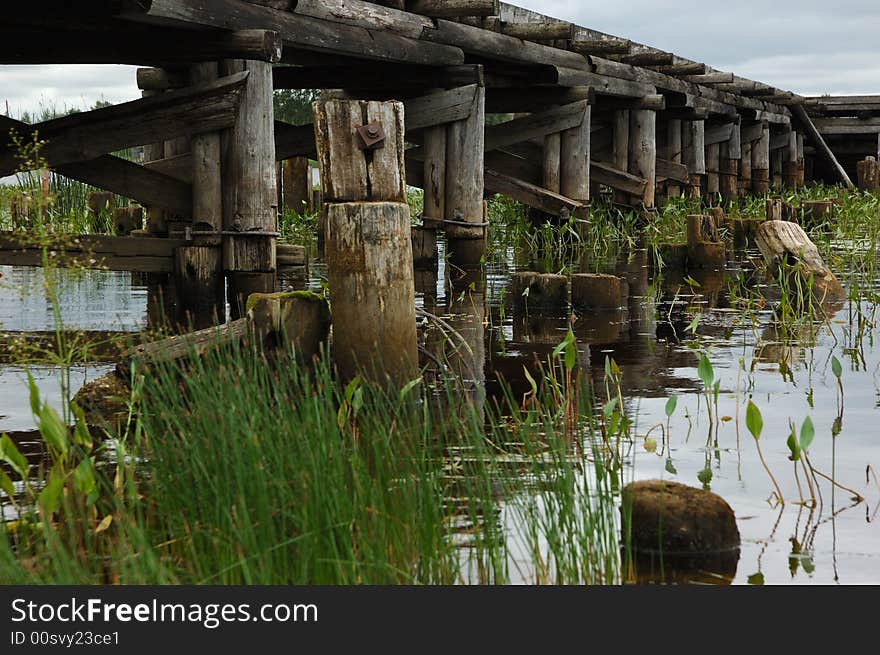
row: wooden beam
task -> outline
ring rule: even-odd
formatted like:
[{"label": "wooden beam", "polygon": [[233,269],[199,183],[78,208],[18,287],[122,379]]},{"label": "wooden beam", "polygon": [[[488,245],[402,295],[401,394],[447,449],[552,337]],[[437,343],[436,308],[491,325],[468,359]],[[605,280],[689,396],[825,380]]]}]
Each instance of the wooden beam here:
[{"label": "wooden beam", "polygon": [[298,0],[293,13],[313,18],[352,26],[383,30],[417,40],[425,29],[433,29],[433,21],[428,17],[402,11],[400,7],[391,5],[360,0]]},{"label": "wooden beam", "polygon": [[632,45],[630,41],[625,39],[589,39],[576,37],[570,44],[570,49],[573,51],[583,55],[603,55],[628,54],[631,50]]},{"label": "wooden beam", "polygon": [[192,29],[193,25],[229,30],[260,29],[270,25],[280,33],[285,48],[303,49],[326,54],[339,54],[361,58],[430,65],[455,65],[464,63],[464,56],[460,49],[440,43],[431,43],[393,33],[384,29],[371,29],[289,12],[283,12],[237,0],[153,0],[150,6],[121,14],[124,19],[169,25]]},{"label": "wooden beam", "polygon": [[657,158],[656,163],[656,176],[687,184],[689,181],[689,174],[687,166],[673,161],[661,158]]},{"label": "wooden beam", "polygon": [[499,0],[407,0],[407,11],[436,18],[453,18],[467,16],[499,16],[500,8]]},{"label": "wooden beam", "polygon": [[705,64],[701,63],[689,63],[685,64],[674,64],[666,66],[659,66],[652,68],[663,74],[675,77],[694,76],[705,74],[707,68]]},{"label": "wooden beam", "polygon": [[553,215],[558,215],[564,211],[574,214],[584,206],[582,203],[525,181],[504,174],[487,167],[485,171],[485,189],[493,193],[500,193],[534,208]]},{"label": "wooden beam", "polygon": [[720,72],[715,71],[697,75],[689,75],[683,76],[683,80],[690,83],[704,85],[714,85],[732,83],[734,79],[734,73]]},{"label": "wooden beam", "polygon": [[535,41],[556,40],[574,40],[576,28],[572,23],[564,21],[549,21],[538,23],[514,22],[501,21],[501,33],[506,35],[525,40]]},{"label": "wooden beam", "polygon": [[[231,32],[187,33],[184,39],[168,30],[156,28],[144,31],[70,30],[47,29],[8,31],[0,24],[0,64],[161,64],[165,65],[218,60],[224,57],[239,57],[274,62],[280,61],[282,49],[281,39],[277,32],[260,29]],[[172,38],[176,39],[175,48],[156,48],[157,43]]]},{"label": "wooden beam", "polygon": [[595,182],[637,197],[643,197],[648,182],[643,178],[619,170],[606,163],[593,160],[591,163],[591,179]]},{"label": "wooden beam", "polygon": [[831,150],[828,146],[822,135],[801,105],[794,105],[791,110],[795,118],[823,157],[829,164],[843,183],[850,189],[854,188],[854,184]]},{"label": "wooden beam", "polygon": [[672,52],[640,52],[626,55],[622,55],[617,59],[621,63],[630,65],[643,67],[650,66],[670,66],[674,64],[674,56]]},{"label": "wooden beam", "polygon": [[[20,136],[36,134],[45,144],[40,150],[40,157],[51,167],[93,159],[107,153],[164,139],[219,130],[233,125],[240,96],[248,77],[245,73],[230,76],[210,83],[144,98],[121,104],[59,118],[30,126]],[[0,153],[0,176],[12,174],[23,165],[18,156],[17,149],[7,133],[1,142],[5,147]]]},{"label": "wooden beam", "polygon": [[493,150],[512,144],[553,133],[561,132],[581,125],[589,103],[585,100],[527,116],[494,126],[487,127],[485,141],[486,150]]},{"label": "wooden beam", "polygon": [[563,105],[585,100],[592,104],[595,100],[595,95],[592,87],[542,87],[538,93],[525,93],[523,88],[487,88],[487,102],[486,107],[487,113],[530,113],[544,110],[553,106]]},{"label": "wooden beam", "polygon": [[453,88],[476,84],[481,86],[485,84],[484,66],[472,64],[442,67],[416,66],[401,64],[391,64],[356,62],[345,66],[308,67],[286,66],[276,66],[273,70],[273,85],[275,89],[300,89],[343,88],[348,90],[389,88],[398,91],[402,89],[420,89]]}]

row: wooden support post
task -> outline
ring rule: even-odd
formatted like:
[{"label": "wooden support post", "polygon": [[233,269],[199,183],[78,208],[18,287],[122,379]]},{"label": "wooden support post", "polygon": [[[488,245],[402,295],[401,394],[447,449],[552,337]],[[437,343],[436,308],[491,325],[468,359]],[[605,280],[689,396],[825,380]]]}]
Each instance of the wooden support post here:
[{"label": "wooden support post", "polygon": [[788,145],[783,149],[783,178],[784,186],[791,189],[797,189],[797,183],[798,156],[797,145],[797,134],[794,130],[788,133]]},{"label": "wooden support post", "polygon": [[309,176],[309,160],[304,157],[296,157],[282,161],[282,205],[285,210],[292,210],[299,214],[305,213],[308,209],[311,187]]},{"label": "wooden support post", "polygon": [[423,217],[440,221],[446,217],[445,207],[446,199],[447,127],[443,125],[426,128],[424,135],[424,153],[425,157],[423,165],[424,186]]},{"label": "wooden support post", "polygon": [[880,188],[880,162],[874,157],[869,157],[857,163],[857,182],[859,190],[869,191]]},{"label": "wooden support post", "polygon": [[768,124],[764,123],[761,136],[757,141],[753,142],[752,153],[752,168],[751,172],[752,186],[752,192],[758,196],[765,196],[769,193],[770,187],[770,129]]},{"label": "wooden support post", "polygon": [[703,177],[706,172],[705,145],[705,124],[703,120],[683,121],[682,144],[684,162],[688,169],[690,180],[689,197],[698,198],[702,195]]},{"label": "wooden support post", "polygon": [[731,141],[719,143],[719,190],[724,203],[729,203],[735,201],[738,196],[738,178],[739,160],[731,157]]},{"label": "wooden support post", "polygon": [[[682,121],[678,119],[668,119],[667,126],[666,159],[675,163],[683,163],[682,153]],[[667,193],[667,197],[677,197],[681,195],[681,186],[676,182],[668,181],[666,189]]]},{"label": "wooden support post", "polygon": [[770,156],[770,180],[772,189],[778,191],[782,189],[783,183],[783,166],[784,154],[782,148],[772,149],[771,147]]},{"label": "wooden support post", "polygon": [[720,182],[719,178],[720,166],[720,144],[716,143],[705,146],[705,153],[707,173],[706,178],[706,193],[709,197],[710,201],[714,202],[714,197],[720,193]]},{"label": "wooden support post", "polygon": [[[612,145],[613,155],[613,165],[615,169],[619,171],[628,172],[629,168],[628,164],[629,160],[630,110],[618,110],[614,112],[613,127],[613,141]],[[616,190],[614,197],[616,202],[623,204],[629,204],[629,197],[621,192]]]},{"label": "wooden support post", "polygon": [[582,118],[582,123],[578,126],[564,131],[561,135],[560,162],[560,194],[588,206],[590,199],[590,141],[591,107],[586,104]]},{"label": "wooden support post", "polygon": [[252,293],[272,293],[276,288],[277,181],[276,177],[274,123],[272,96],[272,65],[266,62],[251,60],[225,60],[226,74],[247,70],[249,74],[246,87],[242,94],[235,123],[227,138],[223,163],[223,265],[228,274],[228,297],[233,319],[243,316],[247,297]]},{"label": "wooden support post", "polygon": [[641,200],[644,207],[649,209],[655,206],[656,173],[656,112],[652,110],[643,110],[631,110],[630,123],[629,156],[629,172],[645,179],[646,184],[643,196]]},{"label": "wooden support post", "polygon": [[220,247],[212,246],[187,246],[175,249],[175,266],[174,281],[176,288],[180,315],[178,319],[182,325],[195,329],[201,329],[210,325],[223,322],[225,318],[225,309],[224,300],[225,282],[222,273],[222,260]]},{"label": "wooden support post", "polygon": [[544,188],[554,193],[560,193],[561,186],[560,175],[561,151],[561,132],[548,135],[544,138],[542,174]]},{"label": "wooden support post", "polygon": [[797,188],[802,188],[805,184],[805,161],[804,136],[801,132],[797,132],[797,171],[796,184]]},{"label": "wooden support post", "polygon": [[466,119],[450,123],[447,128],[446,192],[444,224],[450,253],[457,265],[462,268],[478,268],[485,251],[486,228],[484,194],[485,106],[485,87],[477,86],[474,93],[469,115]]},{"label": "wooden support post", "polygon": [[739,188],[739,195],[743,197],[751,193],[752,177],[752,142],[745,142],[741,144],[742,156],[740,163],[740,169],[738,186]]},{"label": "wooden support post", "polygon": [[[406,200],[406,181],[404,147],[404,110],[401,102],[375,102],[344,100],[314,102],[315,132],[326,211],[325,249],[332,305],[333,359],[341,378],[350,379],[361,372],[374,381],[399,386],[418,377],[418,361],[410,213]],[[385,135],[378,149],[365,149],[366,143],[357,128],[368,125],[375,121],[380,124]]]}]

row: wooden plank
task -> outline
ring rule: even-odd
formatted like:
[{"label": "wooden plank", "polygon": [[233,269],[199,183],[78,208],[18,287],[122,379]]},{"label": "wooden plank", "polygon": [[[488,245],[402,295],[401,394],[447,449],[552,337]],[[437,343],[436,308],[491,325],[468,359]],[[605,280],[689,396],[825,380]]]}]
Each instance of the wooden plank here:
[{"label": "wooden plank", "polygon": [[836,173],[841,181],[849,188],[854,188],[852,181],[837,159],[834,154],[828,146],[822,135],[801,105],[795,105],[791,109],[795,118],[804,129],[806,134]]},{"label": "wooden plank", "polygon": [[[144,31],[111,31],[95,29],[70,29],[10,30],[0,22],[0,64],[88,64],[183,65],[193,62],[211,61],[226,57],[239,57],[274,62],[280,61],[282,49],[281,38],[277,32],[262,29],[231,32],[203,33],[157,28]],[[175,48],[157,48],[155,44],[174,39]]]},{"label": "wooden plank", "polygon": [[404,101],[407,131],[415,131],[426,127],[444,124],[467,119],[472,109],[476,92],[479,87],[475,85],[468,86],[432,93],[425,96]]},{"label": "wooden plank", "polygon": [[408,0],[407,5],[408,11],[437,18],[453,18],[467,16],[498,16],[500,9],[498,0]]},{"label": "wooden plank", "polygon": [[644,178],[618,170],[609,164],[604,162],[593,160],[590,168],[592,180],[597,183],[602,184],[616,190],[638,197],[643,197],[647,183]]},{"label": "wooden plank", "polygon": [[427,41],[459,48],[467,54],[487,59],[523,63],[531,65],[542,64],[567,67],[578,69],[586,69],[587,61],[582,55],[492,32],[471,26],[438,19],[437,29],[425,31],[422,38]]},{"label": "wooden plank", "polygon": [[689,181],[689,175],[687,166],[667,159],[657,158],[656,163],[656,176],[687,184]]},{"label": "wooden plank", "polygon": [[733,130],[733,123],[723,123],[725,124],[717,125],[707,126],[705,130],[704,143],[707,146],[729,141]]},{"label": "wooden plank", "polygon": [[585,38],[577,35],[570,45],[570,49],[575,52],[585,55],[602,55],[627,54],[631,51],[632,45],[630,40],[609,38],[597,39]]},{"label": "wooden plank", "polygon": [[276,66],[273,70],[273,88],[278,89],[311,89],[326,88],[329,84],[335,88],[356,89],[393,89],[397,91],[410,88],[419,89],[452,88],[474,84],[483,85],[485,81],[483,65],[473,64],[438,67],[366,62],[354,62],[345,66]]},{"label": "wooden plank", "polygon": [[715,85],[728,83],[732,83],[734,79],[734,74],[726,72],[715,71],[697,75],[689,75],[683,76],[683,80],[690,83],[702,85]]},{"label": "wooden plank", "polygon": [[[417,39],[425,29],[433,29],[433,23],[430,18],[372,2],[366,2],[358,0],[299,0],[295,5],[294,13],[309,17],[351,26],[385,30],[406,37]],[[318,87],[301,87],[305,88],[320,88]]]},{"label": "wooden plank", "polygon": [[122,13],[121,17],[130,20],[188,27],[195,25],[228,30],[262,29],[269,25],[281,34],[285,50],[284,60],[288,60],[288,47],[328,54],[340,54],[368,59],[394,61],[403,63],[433,65],[455,65],[464,63],[464,55],[460,49],[445,44],[428,42],[407,37],[379,28],[374,29],[261,7],[239,0],[152,0],[151,6]]},{"label": "wooden plank", "polygon": [[553,215],[558,215],[564,211],[574,214],[584,206],[582,203],[559,194],[519,179],[514,178],[492,169],[488,168],[485,171],[485,189],[491,192],[502,194],[519,201],[531,207]]},{"label": "wooden plank", "polygon": [[[159,140],[220,130],[233,124],[239,99],[247,79],[247,74],[238,74],[198,86],[156,95],[108,107],[71,115],[30,126],[20,136],[26,137],[37,132],[40,140],[48,142],[40,149],[40,156],[51,167],[93,159],[110,152]],[[4,150],[0,151],[0,177],[17,171],[22,164],[17,156],[17,150],[7,133]]]},{"label": "wooden plank", "polygon": [[485,144],[486,150],[493,150],[508,145],[577,127],[583,122],[585,113],[590,104],[586,101],[580,101],[497,125],[486,128]]},{"label": "wooden plank", "polygon": [[549,20],[541,23],[513,22],[501,21],[501,33],[506,35],[525,40],[537,41],[550,40],[574,40],[576,29],[572,23],[564,21]]}]

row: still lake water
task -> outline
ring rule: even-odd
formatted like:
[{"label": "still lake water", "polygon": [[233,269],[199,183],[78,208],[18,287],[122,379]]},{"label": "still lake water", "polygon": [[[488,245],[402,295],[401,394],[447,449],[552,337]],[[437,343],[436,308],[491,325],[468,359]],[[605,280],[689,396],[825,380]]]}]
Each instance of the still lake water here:
[{"label": "still lake water", "polygon": [[[749,254],[723,272],[690,272],[699,287],[673,274],[655,277],[643,250],[618,261],[582,262],[582,271],[614,272],[629,279],[631,292],[628,308],[598,316],[583,317],[574,323],[582,367],[600,388],[607,356],[613,358],[623,371],[622,388],[627,414],[635,420],[635,444],[626,451],[627,479],[665,478],[694,486],[707,485],[733,507],[743,542],[733,583],[744,584],[761,576],[766,584],[880,584],[880,489],[871,472],[880,470],[880,351],[872,306],[842,303],[825,322],[804,325],[798,338],[783,346],[773,325],[770,307],[756,308],[750,318],[731,306],[729,288],[739,273],[750,274]],[[491,392],[500,373],[515,387],[524,365],[543,359],[566,335],[568,312],[521,314],[507,292],[512,270],[536,268],[508,251],[503,264],[489,266],[485,278],[446,276],[442,247],[438,272],[416,274],[419,306],[448,319],[470,342],[479,362],[473,376]],[[139,332],[147,326],[147,288],[133,284],[130,273],[87,271],[63,277],[58,293],[66,328]],[[15,332],[53,330],[54,318],[40,269],[0,267],[0,329]],[[786,443],[790,419],[799,427],[809,415],[817,432],[809,453],[814,467],[865,498],[856,503],[849,493],[820,478],[821,501],[813,511],[796,503],[801,498]],[[16,365],[0,364],[0,431],[32,429],[24,370]],[[783,507],[770,502],[774,487],[759,459],[755,444],[745,426],[745,403],[750,396],[763,413],[762,451],[787,500]],[[702,352],[707,353],[719,382],[717,430],[710,425],[696,366]],[[666,441],[655,428],[656,452],[645,449],[643,436],[655,425],[667,423],[664,408],[671,394],[679,398]],[[41,389],[57,407],[60,402],[57,372],[46,366],[31,369]],[[837,437],[831,435],[838,414],[836,377],[832,374],[832,356],[843,363],[844,407]],[[283,280],[284,288],[319,288],[324,269],[319,261],[311,268],[311,279]],[[110,369],[111,363],[73,367],[73,387]],[[800,483],[806,494],[806,482],[801,472]]]}]

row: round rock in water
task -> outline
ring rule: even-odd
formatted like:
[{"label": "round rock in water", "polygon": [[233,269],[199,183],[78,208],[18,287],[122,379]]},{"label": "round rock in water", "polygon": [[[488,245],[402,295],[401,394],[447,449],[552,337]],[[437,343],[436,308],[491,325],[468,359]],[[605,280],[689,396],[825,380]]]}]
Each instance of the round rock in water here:
[{"label": "round rock in water", "polygon": [[650,480],[631,483],[625,487],[622,494],[624,508],[631,505],[631,532],[633,549],[644,552],[662,552],[668,554],[698,554],[738,549],[741,541],[733,510],[724,499],[712,492],[669,481]]}]

